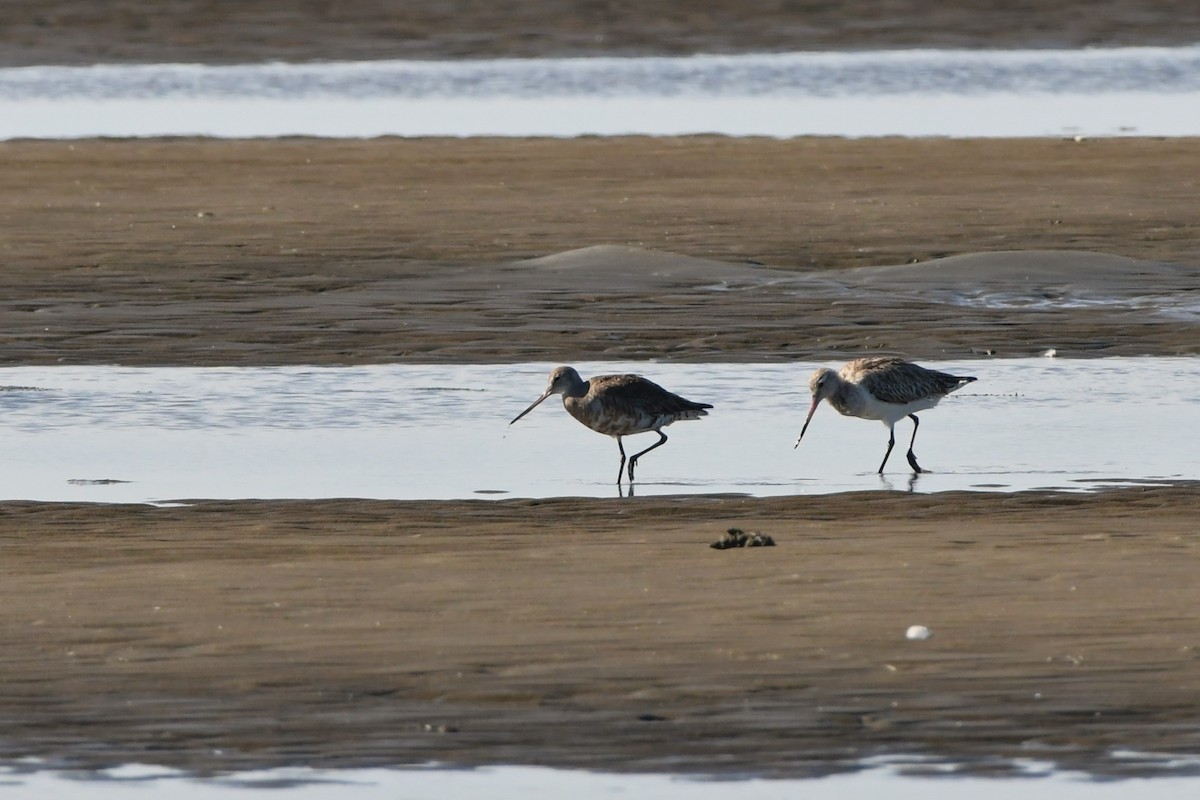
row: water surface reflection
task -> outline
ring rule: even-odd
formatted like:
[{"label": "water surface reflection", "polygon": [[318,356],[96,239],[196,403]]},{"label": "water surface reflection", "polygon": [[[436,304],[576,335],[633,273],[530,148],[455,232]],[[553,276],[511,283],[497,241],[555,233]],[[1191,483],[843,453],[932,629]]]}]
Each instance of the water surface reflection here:
[{"label": "water surface reflection", "polygon": [[[613,477],[619,457],[614,441],[580,426],[552,399],[511,428],[507,422],[541,392],[552,364],[239,368],[22,367],[0,370],[0,428],[12,457],[0,463],[0,500],[150,502],[194,498],[324,498],[433,499],[618,495]],[[881,477],[875,474],[888,434],[879,423],[845,418],[822,406],[800,448],[792,450],[808,401],[806,382],[816,363],[765,364],[579,363],[580,374],[637,371],[685,396],[716,405],[709,417],[666,428],[670,441],[640,461],[636,494],[729,493],[764,496],[884,489],[923,492],[956,490],[1015,491],[1039,488],[1085,490],[1115,482],[1193,479],[1200,475],[1200,454],[1186,432],[1200,430],[1200,362],[1191,358],[1042,359],[932,361],[927,364],[980,377],[924,415],[916,449],[928,473],[914,480],[901,458]],[[638,450],[653,441],[653,434],[627,439]],[[906,442],[908,422],[899,423],[896,439]]]}]

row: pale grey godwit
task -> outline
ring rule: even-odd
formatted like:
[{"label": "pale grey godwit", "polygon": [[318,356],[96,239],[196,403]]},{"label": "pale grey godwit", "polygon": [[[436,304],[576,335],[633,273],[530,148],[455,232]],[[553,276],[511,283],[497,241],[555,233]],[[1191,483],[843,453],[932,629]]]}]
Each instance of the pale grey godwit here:
[{"label": "pale grey godwit", "polygon": [[621,455],[617,482],[619,486],[627,459],[621,440],[623,436],[653,431],[660,435],[658,442],[628,458],[628,475],[631,485],[634,479],[634,468],[639,458],[668,441],[661,429],[674,422],[697,419],[706,414],[711,405],[687,400],[638,375],[625,374],[596,376],[585,382],[574,368],[562,365],[551,372],[547,388],[541,396],[508,424],[512,425],[553,394],[562,394],[564,407],[571,415],[590,429],[616,438]]},{"label": "pale grey godwit", "polygon": [[949,393],[973,381],[976,377],[961,377],[925,368],[895,357],[870,357],[850,361],[838,372],[823,367],[812,374],[809,385],[813,400],[796,446],[799,444],[820,402],[826,399],[842,415],[878,420],[889,426],[889,443],[878,472],[882,474],[895,442],[894,425],[906,415],[914,421],[914,429],[907,455],[908,462],[916,473],[923,472],[912,450],[919,422],[915,412],[932,408]]}]

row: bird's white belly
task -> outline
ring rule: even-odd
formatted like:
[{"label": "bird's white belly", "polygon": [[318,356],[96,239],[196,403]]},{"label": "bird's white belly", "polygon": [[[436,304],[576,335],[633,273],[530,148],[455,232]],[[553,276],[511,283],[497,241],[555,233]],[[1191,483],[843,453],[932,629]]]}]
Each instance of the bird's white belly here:
[{"label": "bird's white belly", "polygon": [[856,416],[864,418],[877,420],[889,426],[909,415],[932,408],[940,401],[941,397],[931,397],[903,404],[899,404],[884,402],[868,395],[864,406]]}]

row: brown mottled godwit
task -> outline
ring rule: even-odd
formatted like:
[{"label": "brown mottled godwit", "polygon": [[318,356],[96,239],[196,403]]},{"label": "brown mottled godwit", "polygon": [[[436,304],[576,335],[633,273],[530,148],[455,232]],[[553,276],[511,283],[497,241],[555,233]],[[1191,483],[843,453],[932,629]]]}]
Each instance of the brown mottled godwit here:
[{"label": "brown mottled godwit", "polygon": [[882,474],[895,442],[894,425],[906,415],[914,421],[914,429],[907,455],[908,462],[916,473],[923,472],[912,450],[919,422],[915,412],[932,408],[949,393],[973,381],[976,377],[961,377],[925,368],[895,357],[870,357],[850,361],[838,372],[823,367],[812,374],[809,385],[813,400],[796,446],[799,444],[820,402],[826,399],[842,415],[878,420],[889,426],[889,443],[878,472]]},{"label": "brown mottled godwit", "polygon": [[619,486],[627,459],[621,440],[624,436],[652,431],[659,434],[660,439],[649,447],[628,458],[628,476],[631,484],[634,479],[634,468],[639,458],[668,441],[661,429],[677,421],[693,420],[706,415],[711,405],[687,400],[638,375],[624,374],[596,376],[585,382],[574,368],[562,365],[551,372],[547,388],[541,396],[508,424],[512,425],[553,394],[562,394],[564,407],[571,415],[590,429],[616,438],[621,455],[617,482]]}]

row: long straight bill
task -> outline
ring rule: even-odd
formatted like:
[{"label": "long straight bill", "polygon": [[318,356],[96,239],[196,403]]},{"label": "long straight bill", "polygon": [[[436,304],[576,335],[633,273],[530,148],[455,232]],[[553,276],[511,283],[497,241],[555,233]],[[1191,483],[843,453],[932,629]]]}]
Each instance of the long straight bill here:
[{"label": "long straight bill", "polygon": [[819,404],[820,400],[814,397],[801,432],[794,446],[795,450],[800,443]]},{"label": "long straight bill", "polygon": [[544,393],[527,408],[518,415],[514,419],[510,421],[510,425],[514,423],[526,415],[541,403],[549,397],[551,393],[548,391]]}]

